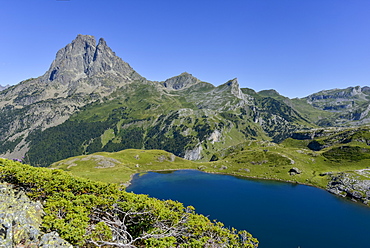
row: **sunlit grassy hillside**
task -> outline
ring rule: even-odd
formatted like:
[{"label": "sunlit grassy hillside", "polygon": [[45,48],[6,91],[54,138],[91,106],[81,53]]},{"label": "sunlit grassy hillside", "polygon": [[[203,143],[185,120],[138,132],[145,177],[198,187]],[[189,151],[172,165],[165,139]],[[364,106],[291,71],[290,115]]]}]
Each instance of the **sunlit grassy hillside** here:
[{"label": "sunlit grassy hillside", "polygon": [[[185,160],[165,151],[157,150],[146,150],[130,149],[112,153],[103,152],[70,158],[54,163],[51,167],[66,170],[76,175],[100,181],[126,184],[130,179],[131,175],[148,171],[186,169],[197,169],[208,172],[260,178],[281,180],[307,184],[325,188],[329,180],[328,174],[343,172],[353,173],[357,170],[364,169],[370,166],[370,148],[366,141],[368,136],[368,130],[359,130],[352,132],[347,130],[332,134],[327,137],[322,137],[312,140],[298,140],[289,138],[280,144],[264,141],[248,141],[221,151],[213,156],[211,162],[196,162]],[[308,149],[313,142],[324,144],[321,149]]]}]

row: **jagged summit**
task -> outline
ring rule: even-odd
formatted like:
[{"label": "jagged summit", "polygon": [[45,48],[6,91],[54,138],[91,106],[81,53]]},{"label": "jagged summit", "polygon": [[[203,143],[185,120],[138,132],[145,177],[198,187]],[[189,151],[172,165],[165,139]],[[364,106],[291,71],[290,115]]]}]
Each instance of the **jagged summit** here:
[{"label": "jagged summit", "polygon": [[119,58],[115,54],[107,45],[104,39],[100,38],[97,45],[94,36],[79,34],[71,43],[58,51],[55,59],[52,63],[49,69],[44,76],[44,79],[51,81],[58,80],[64,83],[67,83],[71,81],[76,81],[80,79],[97,75],[104,73],[109,73],[116,76],[125,77],[133,73],[133,69],[126,63]]},{"label": "jagged summit", "polygon": [[230,80],[223,84],[217,87],[220,91],[225,91],[225,90],[229,91],[236,97],[240,99],[244,99],[244,95],[241,90],[239,85],[238,80],[239,79],[235,78],[231,80]]}]

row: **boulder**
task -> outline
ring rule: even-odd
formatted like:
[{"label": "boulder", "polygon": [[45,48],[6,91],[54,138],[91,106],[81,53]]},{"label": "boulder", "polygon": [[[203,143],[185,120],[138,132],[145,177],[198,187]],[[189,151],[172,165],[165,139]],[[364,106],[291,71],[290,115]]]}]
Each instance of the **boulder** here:
[{"label": "boulder", "polygon": [[301,174],[302,172],[302,171],[295,167],[291,168],[289,171],[290,175],[292,175]]}]

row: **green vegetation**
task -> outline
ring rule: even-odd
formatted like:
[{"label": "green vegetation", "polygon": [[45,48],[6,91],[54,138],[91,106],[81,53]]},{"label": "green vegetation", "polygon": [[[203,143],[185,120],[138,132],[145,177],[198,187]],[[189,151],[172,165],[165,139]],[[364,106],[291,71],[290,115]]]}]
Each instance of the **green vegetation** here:
[{"label": "green vegetation", "polygon": [[[69,171],[73,174],[91,179],[126,184],[133,173],[143,173],[147,171],[185,169],[198,169],[206,172],[227,174],[264,179],[281,180],[313,185],[325,189],[330,179],[329,174],[344,172],[351,172],[362,169],[367,168],[370,162],[370,148],[367,144],[369,131],[362,128],[354,129],[335,132],[328,132],[326,136],[322,136],[314,140],[327,147],[318,151],[309,149],[313,141],[308,140],[298,140],[290,138],[279,144],[266,141],[251,140],[225,149],[217,149],[209,155],[211,162],[196,162],[185,160],[165,151],[155,150],[140,150],[130,149],[112,153],[99,153],[71,158],[54,163],[52,167]],[[336,143],[324,143],[332,140],[342,140],[346,145]],[[105,161],[111,161],[110,166],[101,166]],[[292,168],[298,169],[300,173],[291,173]],[[343,138],[338,139],[338,135]],[[113,163],[110,159],[114,159]]]},{"label": "green vegetation", "polygon": [[53,161],[57,161],[67,157],[76,156],[84,153],[84,145],[86,140],[89,140],[98,136],[103,132],[107,124],[103,122],[88,123],[90,122],[81,122],[67,121],[60,125],[44,130],[46,131],[36,130],[27,137],[27,141],[31,141],[33,145],[29,148],[28,157],[32,164],[38,166],[48,166]]},{"label": "green vegetation", "polygon": [[30,198],[42,202],[45,212],[42,227],[45,232],[55,231],[59,233],[62,238],[77,246],[90,247],[134,246],[141,247],[203,247],[207,246],[244,247],[256,247],[259,242],[247,232],[224,228],[222,223],[212,222],[204,216],[195,213],[193,207],[184,207],[181,203],[169,200],[162,201],[143,195],[137,195],[120,190],[117,184],[112,184],[97,182],[74,176],[61,170],[38,168],[12,161],[0,159],[0,181],[10,183],[19,189],[25,191]]},{"label": "green vegetation", "polygon": [[364,148],[362,148],[358,146],[338,146],[340,147],[335,147],[323,153],[323,156],[331,160],[341,162],[339,161],[346,160],[353,161],[357,161],[365,159],[370,159],[370,149]]}]

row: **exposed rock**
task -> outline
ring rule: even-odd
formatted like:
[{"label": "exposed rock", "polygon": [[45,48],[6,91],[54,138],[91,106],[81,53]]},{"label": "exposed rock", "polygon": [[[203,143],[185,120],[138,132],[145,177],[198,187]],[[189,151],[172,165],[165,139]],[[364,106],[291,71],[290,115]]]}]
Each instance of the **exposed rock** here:
[{"label": "exposed rock", "polygon": [[261,161],[256,161],[258,162],[254,161],[249,162],[254,165],[261,165],[269,162],[267,161],[269,160],[263,160]]},{"label": "exposed rock", "polygon": [[303,172],[301,170],[295,167],[291,168],[289,171],[290,175],[293,175],[300,174]]},{"label": "exposed rock", "polygon": [[27,245],[36,244],[41,233],[39,226],[41,222],[42,213],[42,204],[31,202],[23,192],[16,193],[11,187],[6,184],[0,184],[0,221],[1,227],[0,231],[1,235],[0,240],[0,247],[13,247],[14,244],[21,244],[22,240],[27,239]]},{"label": "exposed rock", "polygon": [[54,232],[46,234],[42,233],[40,229],[40,226],[42,222],[43,208],[41,203],[32,201],[27,197],[23,191],[15,191],[12,186],[5,183],[0,183],[0,247],[39,247],[52,248],[50,247],[69,248],[73,247],[68,242],[60,238],[58,234]]},{"label": "exposed rock", "polygon": [[108,168],[114,167],[117,165],[121,164],[121,162],[115,159],[108,157],[107,157],[100,155],[88,155],[82,158],[75,158],[70,160],[64,161],[59,162],[58,165],[68,165],[67,169],[73,166],[77,166],[78,164],[75,162],[82,161],[90,161],[97,165],[94,167],[99,169]]},{"label": "exposed rock", "polygon": [[227,84],[231,86],[231,93],[236,97],[240,99],[244,99],[245,98],[244,95],[241,90],[238,82],[237,78],[236,78],[232,80]]},{"label": "exposed rock", "polygon": [[[35,139],[26,139],[30,134],[48,129],[62,124],[78,111],[84,112],[86,106],[94,102],[108,105],[111,99],[120,99],[134,111],[137,106],[129,100],[132,94],[139,95],[144,91],[148,92],[143,101],[147,105],[144,111],[153,110],[154,116],[160,114],[163,118],[158,118],[155,124],[148,119],[134,120],[122,125],[113,136],[130,127],[140,126],[146,131],[156,125],[160,125],[160,129],[152,138],[161,138],[161,136],[168,138],[179,131],[181,135],[186,137],[189,142],[181,145],[175,154],[181,156],[186,153],[186,158],[194,160],[205,158],[209,159],[208,155],[200,149],[206,149],[206,139],[210,140],[213,145],[217,141],[225,149],[229,142],[220,143],[226,139],[228,133],[238,131],[246,140],[268,135],[275,141],[280,141],[289,136],[291,132],[299,128],[298,123],[306,122],[287,105],[269,97],[265,101],[264,97],[254,98],[257,93],[252,90],[241,89],[237,79],[233,79],[217,87],[201,81],[187,72],[160,83],[148,81],[135,72],[127,63],[123,61],[109,48],[104,39],[99,39],[98,44],[93,36],[85,35],[78,35],[71,43],[59,50],[48,71],[38,78],[26,80],[0,94],[0,116],[2,121],[0,127],[0,155],[9,158],[19,158],[37,146]],[[208,124],[213,124],[205,129],[204,135],[192,139],[195,122],[201,118],[206,119]],[[96,141],[95,137],[89,137],[85,140],[81,140],[83,153]],[[176,104],[178,114],[175,118],[162,107],[168,104]],[[171,152],[176,151],[161,147],[160,143],[155,148],[167,150]],[[204,146],[192,149],[197,143]],[[117,120],[123,117],[117,111]],[[35,158],[31,156],[31,162],[35,163]],[[44,165],[56,161],[46,161]],[[289,118],[292,112],[295,118]],[[139,147],[146,148],[144,143]],[[281,106],[285,108],[280,110]]]},{"label": "exposed rock", "polygon": [[219,142],[221,137],[221,133],[220,131],[216,129],[210,136],[208,139],[212,141],[211,142],[213,145],[215,142]]},{"label": "exposed rock", "polygon": [[55,232],[51,232],[51,233],[44,234],[40,239],[40,247],[45,248],[72,248],[73,246],[63,239],[59,237],[59,234]]},{"label": "exposed rock", "polygon": [[175,161],[176,156],[173,154],[168,155],[170,156],[161,155],[157,157],[157,161],[162,162],[166,161],[173,162]]},{"label": "exposed rock", "polygon": [[162,155],[161,155],[156,159],[160,162],[162,162],[166,160],[166,156]]},{"label": "exposed rock", "polygon": [[[370,140],[365,134],[370,131],[370,126],[361,126],[363,127],[343,128],[317,129],[311,131],[303,132],[298,132],[292,135],[293,138],[296,137],[299,139],[310,134],[311,132],[312,138],[321,137],[320,139],[315,139],[309,142],[307,147],[314,151],[319,151],[324,148],[332,146],[336,144],[346,144],[352,141],[355,141],[365,143],[366,145],[370,145]],[[300,133],[303,136],[299,136]]]},{"label": "exposed rock", "polygon": [[92,160],[94,160],[97,165],[95,168],[109,168],[114,167],[119,164],[121,164],[121,162],[115,159],[99,155],[89,155],[91,156],[87,156]]},{"label": "exposed rock", "polygon": [[[370,180],[359,180],[356,175],[347,173],[340,173],[331,176],[331,180],[327,186],[327,190],[332,193],[343,197],[347,197],[355,201],[359,201],[369,205],[370,203]],[[362,170],[355,172],[362,172]]]},{"label": "exposed rock", "polygon": [[195,149],[190,150],[186,150],[185,153],[184,158],[188,160],[198,160],[202,158],[201,153],[203,149],[201,145],[199,145],[194,148]]},{"label": "exposed rock", "polygon": [[326,175],[330,176],[333,175],[333,172],[326,172],[318,174],[321,176],[328,176]]},{"label": "exposed rock", "polygon": [[172,162],[174,162],[176,158],[177,157],[173,154],[171,154],[170,157],[169,161]]},{"label": "exposed rock", "polygon": [[247,100],[251,100],[249,95],[244,94],[241,90],[238,82],[237,78],[233,78],[235,79],[230,80],[224,84],[220,85],[216,90],[219,92],[224,91],[228,91],[234,96],[239,99],[247,101]]},{"label": "exposed rock", "polygon": [[307,96],[306,99],[311,102],[328,99],[348,99],[354,97],[366,98],[366,96],[364,93],[368,92],[367,91],[366,87],[363,91],[360,86],[355,86],[357,87],[349,87],[345,89],[340,89],[324,90],[314,94]]},{"label": "exposed rock", "polygon": [[176,90],[178,90],[186,88],[196,84],[200,82],[201,81],[190,74],[185,72],[177,76],[173,77],[169,79],[168,79],[162,83],[163,86],[169,89]]}]

